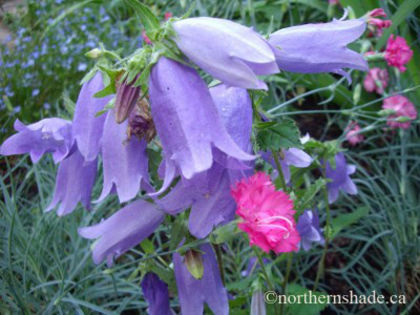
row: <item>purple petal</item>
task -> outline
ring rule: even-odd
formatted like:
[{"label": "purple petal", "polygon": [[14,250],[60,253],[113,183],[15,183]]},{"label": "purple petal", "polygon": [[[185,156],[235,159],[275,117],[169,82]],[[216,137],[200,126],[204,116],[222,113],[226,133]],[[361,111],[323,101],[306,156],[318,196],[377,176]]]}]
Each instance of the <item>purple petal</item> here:
[{"label": "purple petal", "polygon": [[82,237],[90,239],[98,238],[93,249],[93,259],[96,265],[106,259],[109,266],[113,264],[113,259],[118,257],[139,243],[151,234],[160,225],[164,218],[164,213],[157,209],[156,205],[141,200],[137,200],[126,206],[111,216],[98,224],[88,227],[80,228],[78,232]]},{"label": "purple petal", "polygon": [[58,169],[53,199],[45,211],[51,211],[56,205],[60,203],[57,213],[60,216],[71,213],[77,205],[79,201],[87,208],[89,209],[92,189],[95,181],[97,166],[97,160],[86,162],[80,152],[76,149],[72,154],[61,162]]},{"label": "purple petal", "polygon": [[200,250],[204,252],[202,255],[204,268],[204,273],[202,279],[198,280],[191,275],[183,261],[183,259],[180,254],[176,253],[173,256],[175,275],[182,315],[194,315],[203,313],[205,301],[214,314],[222,315],[230,313],[228,303],[227,292],[222,283],[217,262],[213,250],[209,244],[204,245],[200,246]]},{"label": "purple petal", "polygon": [[72,144],[71,135],[71,122],[58,118],[48,118],[26,126],[18,120],[15,121],[14,126],[15,130],[19,132],[6,139],[0,148],[0,154],[8,156],[9,155],[22,154],[29,153],[34,164],[46,153],[52,153],[55,163],[57,163],[67,156],[70,150]]},{"label": "purple petal", "polygon": [[273,52],[265,40],[257,33],[251,29],[229,20],[205,17],[198,17],[181,20],[173,23],[173,28],[177,34],[175,41],[182,52],[192,61],[214,77],[229,85],[245,88],[254,89],[267,89],[266,84],[258,79],[256,75],[266,75],[279,72]]},{"label": "purple petal", "polygon": [[140,140],[134,136],[128,140],[126,132],[127,128],[127,121],[118,125],[115,121],[114,111],[110,110],[107,115],[104,126],[102,149],[104,172],[104,184],[103,189],[98,201],[102,200],[109,195],[114,185],[115,186],[120,202],[125,202],[135,197],[139,191],[142,180],[148,182],[148,162],[146,150],[147,144],[145,140]]},{"label": "purple petal", "polygon": [[73,121],[73,136],[81,153],[84,157],[86,161],[92,161],[96,158],[100,150],[104,121],[106,115],[103,114],[97,117],[95,116],[99,111],[103,110],[105,106],[113,96],[109,96],[102,98],[97,98],[93,95],[104,88],[101,73],[98,71],[94,77],[88,82],[83,85],[77,101]]},{"label": "purple petal", "polygon": [[330,162],[326,162],[326,177],[332,181],[327,184],[329,195],[329,202],[331,203],[337,200],[339,193],[340,189],[350,194],[357,194],[357,188],[351,179],[349,175],[355,173],[356,169],[354,165],[348,165],[346,162],[345,157],[343,153],[338,153],[335,157],[336,166],[334,170],[329,163]]},{"label": "purple petal", "polygon": [[148,311],[148,315],[172,315],[173,313],[170,308],[169,299],[168,287],[165,282],[159,279],[157,275],[149,272],[145,276],[141,284],[144,296],[147,301],[149,306]]},{"label": "purple petal", "polygon": [[299,168],[303,168],[307,167],[311,164],[313,160],[307,153],[302,150],[295,148],[291,148],[283,151],[285,156],[284,160],[288,165],[292,165]]}]

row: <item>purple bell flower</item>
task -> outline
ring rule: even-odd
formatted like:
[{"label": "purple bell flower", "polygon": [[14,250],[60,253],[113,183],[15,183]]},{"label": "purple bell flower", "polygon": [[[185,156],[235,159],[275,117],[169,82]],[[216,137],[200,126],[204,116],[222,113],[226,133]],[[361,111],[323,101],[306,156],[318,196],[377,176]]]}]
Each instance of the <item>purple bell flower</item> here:
[{"label": "purple bell flower", "polygon": [[332,72],[348,76],[342,68],[348,68],[368,71],[368,66],[363,56],[347,48],[346,46],[360,37],[366,29],[366,22],[362,19],[353,19],[344,21],[336,20],[328,23],[308,24],[284,28],[277,31],[270,35],[269,39],[269,43],[273,46],[279,68],[290,72],[309,73]]},{"label": "purple bell flower", "polygon": [[142,290],[146,300],[147,300],[149,306],[148,309],[148,315],[172,315],[174,314],[170,308],[169,299],[168,287],[156,274],[148,272],[144,277],[141,283]]},{"label": "purple bell flower", "polygon": [[242,151],[235,143],[227,132],[219,115],[206,84],[194,69],[162,56],[152,69],[149,86],[151,110],[156,129],[162,143],[166,166],[165,183],[171,182],[167,179],[175,175],[175,168],[179,168],[183,177],[190,179],[196,174],[208,170],[212,166],[213,160],[212,149],[216,148],[233,158],[246,161],[255,159],[254,157]]},{"label": "purple bell flower", "polygon": [[94,94],[102,90],[104,87],[101,73],[98,71],[92,79],[83,85],[78,97],[73,120],[73,136],[81,153],[87,162],[95,160],[100,150],[103,128],[105,119],[105,115],[95,116],[99,111],[103,110],[105,106],[113,96],[109,96],[102,98],[98,98],[94,97]]},{"label": "purple bell flower", "polygon": [[194,278],[188,270],[183,261],[183,257],[178,253],[174,253],[173,258],[175,275],[182,315],[192,315],[203,314],[204,306],[206,302],[214,314],[223,315],[227,315],[229,311],[228,299],[227,292],[223,285],[220,275],[218,266],[214,252],[209,244],[205,244],[199,247],[203,252],[202,257],[204,269],[203,277],[199,280]]},{"label": "purple bell flower", "polygon": [[130,249],[138,244],[151,234],[162,222],[164,218],[164,213],[157,209],[156,205],[140,200],[136,200],[115,213],[110,217],[95,225],[87,227],[79,228],[78,232],[83,238],[94,239],[98,238],[94,245],[93,252],[93,261],[97,264],[106,259],[108,266],[112,266],[114,257],[117,258]]},{"label": "purple bell flower", "polygon": [[349,175],[354,174],[357,168],[353,165],[347,165],[345,157],[343,153],[338,153],[335,157],[336,167],[334,170],[329,163],[330,162],[326,162],[326,177],[332,180],[331,182],[327,183],[328,195],[329,203],[333,203],[337,200],[339,193],[339,189],[349,194],[353,195],[357,194],[357,188],[351,179]]},{"label": "purple bell flower", "polygon": [[79,201],[88,209],[90,209],[91,194],[95,180],[97,167],[97,160],[86,162],[81,154],[74,145],[74,152],[61,162],[58,168],[54,193],[52,201],[45,211],[50,211],[60,203],[57,213],[60,217],[61,216],[71,213],[75,208]]},{"label": "purple bell flower", "polygon": [[308,251],[311,247],[313,243],[318,243],[323,245],[325,241],[321,230],[319,224],[319,217],[317,211],[305,210],[300,216],[296,227],[301,238],[301,242],[300,244],[305,251]]},{"label": "purple bell flower", "polygon": [[174,22],[173,27],[177,35],[175,41],[181,51],[194,63],[217,79],[228,85],[251,89],[267,89],[266,83],[258,79],[256,75],[267,75],[279,72],[272,49],[264,39],[252,29],[228,20],[206,17],[198,17],[196,18],[190,18]]},{"label": "purple bell flower", "polygon": [[29,153],[33,163],[37,163],[43,155],[45,153],[52,153],[55,164],[62,160],[68,155],[72,145],[71,130],[72,126],[70,121],[58,118],[47,118],[37,122],[26,126],[18,120],[15,121],[14,126],[15,130],[19,132],[6,139],[0,148],[0,155],[11,155]]},{"label": "purple bell flower", "polygon": [[114,111],[112,110],[108,112],[105,122],[102,143],[102,151],[104,175],[104,181],[103,190],[97,202],[101,201],[112,192],[116,191],[121,203],[130,200],[136,196],[142,184],[147,184],[149,180],[148,169],[148,160],[146,150],[147,143],[144,139],[140,140],[134,136],[127,140],[127,121],[120,124],[116,123]]},{"label": "purple bell flower", "polygon": [[265,304],[266,304],[263,292],[260,288],[259,290],[254,291],[252,297],[251,302],[251,306],[250,315],[266,315],[266,308]]}]

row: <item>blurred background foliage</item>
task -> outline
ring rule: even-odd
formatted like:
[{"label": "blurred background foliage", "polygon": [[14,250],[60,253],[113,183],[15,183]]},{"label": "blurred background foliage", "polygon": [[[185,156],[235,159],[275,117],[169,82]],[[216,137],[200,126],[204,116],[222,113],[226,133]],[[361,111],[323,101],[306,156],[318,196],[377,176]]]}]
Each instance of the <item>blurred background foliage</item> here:
[{"label": "blurred background foliage", "polygon": [[[368,214],[359,222],[342,230],[332,244],[326,258],[327,272],[319,287],[333,294],[346,293],[350,288],[358,294],[369,294],[374,290],[385,295],[406,294],[407,305],[369,305],[361,308],[357,305],[330,305],[327,312],[343,314],[366,313],[373,314],[420,313],[420,244],[419,233],[420,211],[420,133],[418,121],[410,130],[386,133],[375,125],[379,118],[374,115],[382,103],[381,97],[364,92],[361,86],[365,73],[354,72],[352,85],[348,85],[340,78],[331,74],[302,75],[283,72],[269,78],[270,92],[262,104],[267,109],[284,104],[276,114],[295,118],[302,132],[322,140],[343,139],[343,131],[351,119],[367,130],[363,144],[348,151],[350,161],[359,167],[355,178],[360,191],[356,197],[343,197],[333,208],[334,217],[354,212],[362,206],[368,207]],[[2,192],[0,230],[2,245],[0,249],[0,314],[27,313],[98,313],[145,312],[146,306],[140,288],[140,272],[147,256],[140,247],[126,255],[111,270],[102,265],[95,266],[90,257],[90,243],[77,236],[77,227],[92,223],[114,211],[117,206],[115,200],[96,205],[90,214],[81,209],[69,216],[60,219],[53,213],[44,214],[43,210],[49,202],[54,183],[55,167],[49,157],[32,166],[28,158],[0,157]],[[13,132],[12,125],[16,117],[27,124],[48,116],[70,118],[80,85],[80,80],[93,64],[84,54],[101,44],[126,56],[142,44],[142,24],[121,1],[27,0],[22,2],[15,13],[1,11],[1,23],[11,32],[0,47],[0,105],[1,141]],[[416,0],[341,0],[341,6],[330,6],[327,0],[174,0],[170,1],[142,1],[163,19],[166,11],[180,17],[192,6],[192,16],[211,16],[231,19],[253,27],[265,35],[282,27],[307,23],[325,22],[343,15],[343,7],[348,7],[350,17],[360,17],[376,7],[383,7],[394,24],[377,42],[355,45],[354,50],[382,49],[391,32],[403,36],[414,51],[414,55],[405,73],[394,73],[390,82],[390,92],[403,92],[420,109],[420,2]],[[250,281],[241,276],[253,254],[246,241],[237,239],[226,244],[224,257],[233,314],[248,314],[251,294]],[[312,285],[316,266],[323,249],[317,248],[310,252],[296,254],[291,278],[304,287]],[[270,265],[274,281],[280,283],[285,265],[284,259],[276,259]],[[155,233],[153,244],[162,244],[161,233]],[[369,65],[386,67],[384,60]],[[94,196],[98,196],[101,187],[96,187]],[[163,246],[156,246],[158,252]]]}]

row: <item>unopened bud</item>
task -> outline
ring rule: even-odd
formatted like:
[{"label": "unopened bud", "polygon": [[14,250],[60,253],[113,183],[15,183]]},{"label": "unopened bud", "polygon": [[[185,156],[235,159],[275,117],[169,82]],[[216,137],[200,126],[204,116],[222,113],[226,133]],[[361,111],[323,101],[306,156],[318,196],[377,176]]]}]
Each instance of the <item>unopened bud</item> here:
[{"label": "unopened bud", "polygon": [[96,59],[100,57],[101,55],[102,57],[103,51],[97,48],[95,48],[91,50],[84,55],[92,59]]},{"label": "unopened bud", "polygon": [[125,81],[120,84],[117,88],[117,91],[115,103],[115,118],[117,123],[121,123],[125,121],[134,108],[139,97],[140,91],[140,87],[134,87],[134,84],[137,78],[135,78],[132,82],[128,83]]},{"label": "unopened bud", "polygon": [[409,122],[413,120],[412,118],[405,116],[400,116],[396,119],[394,120],[397,122]]},{"label": "unopened bud", "polygon": [[185,262],[187,268],[191,274],[195,279],[200,279],[203,277],[204,269],[202,258],[201,254],[197,251],[193,250],[188,250],[190,251],[187,251],[184,257],[184,264]]},{"label": "unopened bud", "polygon": [[386,117],[390,115],[396,114],[396,111],[392,109],[382,109],[384,110],[380,110],[378,113],[379,116]]}]

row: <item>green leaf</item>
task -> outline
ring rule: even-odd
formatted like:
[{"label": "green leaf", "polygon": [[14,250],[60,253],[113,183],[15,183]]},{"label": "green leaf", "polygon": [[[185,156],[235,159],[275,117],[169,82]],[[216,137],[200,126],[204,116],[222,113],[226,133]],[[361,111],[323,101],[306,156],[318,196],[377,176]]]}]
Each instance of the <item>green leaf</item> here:
[{"label": "green leaf", "polygon": [[311,185],[307,188],[305,189],[303,194],[298,200],[298,204],[297,208],[301,210],[307,209],[308,208],[312,208],[312,204],[316,195],[326,184],[326,180],[323,178],[319,178]]},{"label": "green leaf", "polygon": [[237,221],[232,221],[230,223],[217,228],[212,232],[211,237],[211,242],[214,244],[221,244],[233,238],[240,232],[238,228],[237,227]]},{"label": "green leaf", "polygon": [[155,248],[154,247],[153,242],[148,239],[144,239],[140,244],[141,247],[146,254],[152,254],[156,252]]},{"label": "green leaf", "polygon": [[[296,299],[296,303],[286,304],[287,313],[295,315],[314,315],[318,314],[327,307],[327,294],[322,292],[312,291],[308,290],[308,289],[297,284],[293,283],[288,285],[287,290],[287,299],[288,297],[290,302],[294,301],[289,298],[293,295]],[[324,296],[325,303],[318,303],[321,296]],[[301,299],[301,303],[297,303],[299,296]],[[305,295],[308,303],[305,303]],[[312,294],[313,298],[310,298]]]},{"label": "green leaf", "polygon": [[398,8],[398,9],[395,14],[391,17],[392,24],[389,28],[385,29],[384,33],[383,34],[378,41],[376,45],[376,49],[379,50],[384,46],[390,36],[405,19],[411,14],[412,14],[417,7],[420,6],[420,0],[407,0],[402,3]]},{"label": "green leaf", "polygon": [[139,1],[135,0],[124,0],[128,5],[132,7],[140,18],[140,19],[146,30],[146,32],[159,28],[160,24],[158,17],[146,6]]},{"label": "green leaf", "polygon": [[298,128],[293,120],[288,118],[286,118],[276,122],[260,122],[256,124],[257,134],[257,142],[260,148],[265,151],[279,151],[282,149],[287,149],[293,147],[301,147],[300,138],[300,133]]},{"label": "green leaf", "polygon": [[332,219],[331,224],[332,229],[331,238],[333,238],[338,235],[339,232],[345,228],[355,223],[368,214],[369,210],[369,208],[365,206],[366,207],[361,207],[357,209],[354,212],[345,214],[341,214],[336,217],[337,218]]}]

